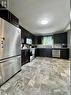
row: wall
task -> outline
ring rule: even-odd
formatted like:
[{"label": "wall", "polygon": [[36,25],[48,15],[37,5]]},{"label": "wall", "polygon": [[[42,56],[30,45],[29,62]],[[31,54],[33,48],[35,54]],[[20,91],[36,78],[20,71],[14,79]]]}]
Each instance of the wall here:
[{"label": "wall", "polygon": [[70,49],[70,60],[71,58],[71,30],[69,30],[68,33],[68,46]]}]

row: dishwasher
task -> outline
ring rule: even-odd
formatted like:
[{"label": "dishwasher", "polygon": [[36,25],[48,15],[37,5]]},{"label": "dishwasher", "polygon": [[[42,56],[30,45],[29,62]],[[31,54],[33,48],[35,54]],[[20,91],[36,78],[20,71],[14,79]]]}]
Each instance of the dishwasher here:
[{"label": "dishwasher", "polygon": [[59,58],[60,58],[60,50],[52,50],[52,57]]}]

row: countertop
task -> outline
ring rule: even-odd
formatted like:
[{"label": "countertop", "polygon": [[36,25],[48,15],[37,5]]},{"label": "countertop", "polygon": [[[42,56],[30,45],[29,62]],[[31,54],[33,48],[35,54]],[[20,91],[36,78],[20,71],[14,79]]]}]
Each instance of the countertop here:
[{"label": "countertop", "polygon": [[36,48],[39,49],[52,49],[55,50],[53,49],[57,50],[66,49],[70,49],[68,48]]},{"label": "countertop", "polygon": [[[48,49],[57,50],[61,50],[64,49],[62,50],[66,49],[65,50],[70,48],[35,48],[36,49]],[[34,48],[25,48],[23,49],[20,50],[29,50]]]},{"label": "countertop", "polygon": [[37,48],[25,48],[23,49],[20,50],[26,50],[35,49]]}]

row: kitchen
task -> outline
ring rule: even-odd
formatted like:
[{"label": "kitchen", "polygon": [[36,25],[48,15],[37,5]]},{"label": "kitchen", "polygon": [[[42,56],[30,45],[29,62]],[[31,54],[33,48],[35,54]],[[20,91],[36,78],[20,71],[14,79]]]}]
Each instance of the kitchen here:
[{"label": "kitchen", "polygon": [[[16,0],[1,0],[0,3],[0,95],[70,95],[70,70],[71,50],[71,39],[70,20],[70,11],[69,0],[67,1],[65,0],[61,1],[55,0],[51,1],[45,0],[37,1],[33,0],[27,1],[29,0],[20,0],[22,1]],[[63,9],[63,7],[64,3],[65,5]],[[21,6],[18,5],[21,4]]]}]

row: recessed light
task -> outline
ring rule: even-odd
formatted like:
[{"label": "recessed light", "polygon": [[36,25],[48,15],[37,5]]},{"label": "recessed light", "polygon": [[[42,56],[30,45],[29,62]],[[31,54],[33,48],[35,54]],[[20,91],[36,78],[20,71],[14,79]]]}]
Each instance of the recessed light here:
[{"label": "recessed light", "polygon": [[44,25],[48,24],[48,20],[44,19],[45,20],[41,20],[41,24]]}]

